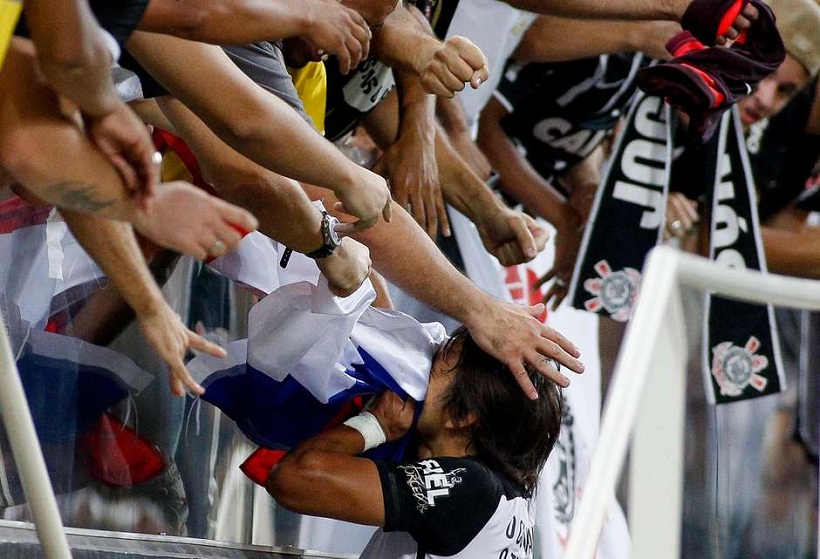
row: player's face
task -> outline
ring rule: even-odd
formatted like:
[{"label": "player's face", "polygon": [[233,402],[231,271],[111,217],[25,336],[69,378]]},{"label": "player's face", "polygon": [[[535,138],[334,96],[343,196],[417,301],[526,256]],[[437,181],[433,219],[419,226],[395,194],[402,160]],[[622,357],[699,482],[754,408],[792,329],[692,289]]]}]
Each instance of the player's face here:
[{"label": "player's face", "polygon": [[757,88],[748,96],[742,99],[738,104],[741,120],[744,126],[747,127],[764,118],[772,116],[781,110],[795,94],[802,87],[807,83],[810,77],[805,67],[788,54],[783,63],[775,72],[760,82]]},{"label": "player's face", "polygon": [[456,345],[444,356],[440,351],[434,360],[431,368],[427,393],[417,427],[417,431],[420,437],[424,438],[435,437],[443,427],[446,420],[446,414],[444,408],[443,398],[455,375],[453,368],[457,362],[460,351],[460,345]]}]

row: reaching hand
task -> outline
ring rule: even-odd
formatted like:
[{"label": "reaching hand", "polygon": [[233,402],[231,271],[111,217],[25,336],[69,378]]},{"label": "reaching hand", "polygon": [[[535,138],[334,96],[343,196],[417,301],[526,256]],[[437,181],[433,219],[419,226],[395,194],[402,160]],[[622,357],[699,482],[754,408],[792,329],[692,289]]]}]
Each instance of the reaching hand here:
[{"label": "reaching hand", "polygon": [[392,201],[389,189],[384,178],[362,167],[357,166],[358,172],[357,179],[345,188],[340,188],[333,190],[340,202],[335,206],[338,210],[358,218],[353,224],[353,228],[344,232],[347,234],[364,230],[371,227],[377,222],[380,214],[387,223],[391,218],[391,205]]},{"label": "reaching hand", "polygon": [[481,216],[481,221],[476,223],[480,235],[486,249],[499,260],[502,266],[510,266],[522,263],[533,259],[544,247],[549,234],[528,215],[499,205],[498,210],[491,214],[485,214]]},{"label": "reaching hand", "polygon": [[424,89],[429,93],[448,98],[453,97],[455,93],[464,89],[466,83],[470,83],[473,89],[477,89],[489,76],[486,59],[481,50],[468,39],[460,36],[454,36],[439,44],[438,48],[430,52],[420,65],[419,74]]},{"label": "reaching hand", "polygon": [[316,259],[316,263],[322,273],[328,281],[330,290],[335,294],[342,297],[346,297],[358,289],[370,273],[371,261],[368,248],[364,245],[349,237],[345,237],[332,255],[324,258]]},{"label": "reaching hand", "polygon": [[201,260],[211,257],[217,257],[236,247],[241,240],[242,234],[257,229],[257,220],[248,212],[211,195],[185,182],[177,181],[160,185],[157,189],[154,202],[147,211],[138,212],[133,224],[139,232],[158,244],[184,254],[189,254]]},{"label": "reaching hand", "polygon": [[180,396],[184,395],[186,386],[194,395],[202,395],[204,390],[193,378],[185,367],[183,359],[188,349],[203,351],[212,356],[220,358],[225,357],[226,353],[221,347],[208,341],[185,327],[179,317],[168,305],[164,304],[155,312],[139,314],[137,318],[139,326],[148,343],[154,350],[169,366],[171,390],[174,395]]},{"label": "reaching hand", "polygon": [[367,410],[375,416],[382,428],[386,436],[388,442],[396,440],[405,435],[411,426],[413,420],[415,407],[415,403],[412,399],[403,400],[395,393],[391,391],[386,391],[375,397],[373,404]]},{"label": "reaching hand", "polygon": [[697,207],[697,202],[689,199],[681,193],[675,192],[669,194],[667,201],[664,234],[664,241],[672,237],[682,238],[693,232],[695,225],[699,222],[699,217]]},{"label": "reaching hand", "polygon": [[119,173],[127,189],[131,191],[137,202],[137,206],[144,209],[148,208],[148,203],[154,192],[159,179],[159,166],[153,159],[155,150],[146,126],[125,103],[118,102],[113,110],[100,117],[84,117],[88,135],[100,151],[108,157]]},{"label": "reaching hand", "polygon": [[469,322],[465,322],[475,342],[488,353],[506,365],[514,375],[519,385],[531,399],[537,398],[537,393],[528,376],[525,364],[529,366],[562,387],[567,387],[571,381],[554,367],[552,360],[577,373],[583,372],[584,366],[577,358],[581,354],[574,345],[557,331],[543,324],[536,318],[544,313],[544,304],[526,307],[489,298],[489,303],[471,313]]},{"label": "reaching hand", "polygon": [[308,32],[305,37],[312,45],[337,58],[340,70],[344,75],[368,57],[371,37],[371,32],[365,20],[358,12],[346,7],[340,2],[336,0],[311,0],[303,2],[304,9],[307,13],[311,24]]},{"label": "reaching hand", "polygon": [[435,239],[439,224],[445,236],[450,236],[450,227],[439,183],[434,142],[425,142],[401,137],[384,152],[378,166],[389,176],[393,198],[398,204],[408,211],[429,236]]}]

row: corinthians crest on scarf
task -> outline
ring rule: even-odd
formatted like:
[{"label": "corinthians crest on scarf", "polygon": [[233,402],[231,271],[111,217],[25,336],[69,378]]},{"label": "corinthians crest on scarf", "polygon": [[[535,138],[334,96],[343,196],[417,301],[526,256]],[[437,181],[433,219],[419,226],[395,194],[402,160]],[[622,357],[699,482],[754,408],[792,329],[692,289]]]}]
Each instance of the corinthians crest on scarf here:
[{"label": "corinthians crest on scarf", "polygon": [[[662,239],[672,160],[672,113],[661,98],[638,93],[601,183],[584,236],[571,283],[568,297],[573,307],[604,315],[624,323],[631,318],[640,291],[641,271],[646,255]],[[757,397],[782,391],[784,385],[772,307],[721,298],[707,294],[704,317],[704,373],[707,395],[714,404]],[[725,113],[719,129],[706,148],[711,155],[704,171],[711,200],[710,258],[728,266],[765,271],[751,171],[743,142],[739,118],[734,109]]]}]

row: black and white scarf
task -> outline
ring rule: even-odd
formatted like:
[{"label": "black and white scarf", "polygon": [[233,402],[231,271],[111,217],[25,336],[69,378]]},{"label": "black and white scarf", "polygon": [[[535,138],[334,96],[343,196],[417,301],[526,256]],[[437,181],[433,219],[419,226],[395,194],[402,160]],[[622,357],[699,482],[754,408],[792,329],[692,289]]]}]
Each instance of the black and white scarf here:
[{"label": "black and white scarf", "polygon": [[[635,100],[601,183],[583,239],[567,298],[573,307],[605,315],[624,323],[631,317],[640,287],[641,271],[647,253],[662,239],[672,156],[671,112],[662,99],[640,93]],[[780,392],[784,384],[772,306],[744,303],[707,294],[704,318],[704,370],[707,394],[712,402],[723,403]],[[710,258],[727,265],[765,271],[753,180],[736,109],[724,114],[719,133],[710,144],[711,161],[706,172],[713,186],[710,238]]]}]

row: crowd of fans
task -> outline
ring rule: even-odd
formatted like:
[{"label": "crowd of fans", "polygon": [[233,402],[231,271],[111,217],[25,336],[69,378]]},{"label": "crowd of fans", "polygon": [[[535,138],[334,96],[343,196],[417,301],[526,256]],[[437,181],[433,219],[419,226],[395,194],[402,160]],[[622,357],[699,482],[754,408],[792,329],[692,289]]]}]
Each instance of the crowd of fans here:
[{"label": "crowd of fans", "polygon": [[[253,292],[254,301],[293,281],[300,269],[337,297],[355,299],[373,286],[372,306],[446,324],[453,337],[429,342],[424,402],[415,402],[395,384],[325,430],[314,429],[259,480],[284,508],[381,527],[362,557],[531,557],[538,545],[531,502],[548,454],[571,425],[562,390],[585,368],[577,345],[548,324],[546,305],[566,307],[583,238],[607,164],[641,84],[661,89],[672,106],[669,191],[660,236],[693,253],[707,251],[713,186],[703,173],[702,152],[725,110],[738,114],[755,184],[766,263],[772,272],[820,279],[820,229],[810,224],[820,173],[820,4],[815,0],[772,0],[768,5],[758,0],[184,0],[0,0],[0,233],[11,235],[0,248],[11,269],[1,272],[5,317],[23,374],[34,374],[22,356],[36,330],[107,347],[132,321],[169,374],[171,394],[203,396],[212,388],[186,366],[194,351],[228,363],[233,357],[223,340],[186,326],[163,283],[182,255],[207,263]],[[70,237],[99,268],[92,290],[52,289],[36,311],[28,290],[42,277],[71,282],[52,252]],[[548,242],[554,246],[554,261],[525,280],[528,299],[511,295],[504,280],[516,266],[537,261]],[[361,453],[404,438],[414,435],[404,452],[385,458],[361,458]],[[113,483],[102,451],[77,446],[102,473],[95,477]],[[129,416],[107,416],[107,428],[122,433]],[[601,317],[602,353],[616,345]],[[683,36],[699,45],[685,51],[666,46]],[[40,237],[11,237],[37,224],[45,226]]]}]

